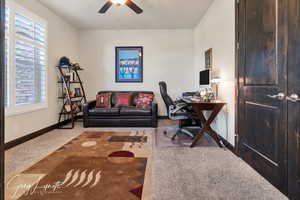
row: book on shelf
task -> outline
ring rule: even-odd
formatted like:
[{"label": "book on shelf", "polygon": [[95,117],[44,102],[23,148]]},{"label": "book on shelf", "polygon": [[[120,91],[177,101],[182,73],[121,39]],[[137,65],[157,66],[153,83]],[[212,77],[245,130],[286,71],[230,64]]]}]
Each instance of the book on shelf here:
[{"label": "book on shelf", "polygon": [[75,97],[81,97],[82,96],[81,89],[82,88],[75,88]]}]

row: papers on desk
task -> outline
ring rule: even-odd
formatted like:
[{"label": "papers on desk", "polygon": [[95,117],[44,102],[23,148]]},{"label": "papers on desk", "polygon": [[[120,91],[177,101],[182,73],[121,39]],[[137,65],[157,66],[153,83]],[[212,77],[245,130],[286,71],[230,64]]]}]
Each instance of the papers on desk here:
[{"label": "papers on desk", "polygon": [[189,103],[193,103],[192,102],[191,98],[187,98],[185,97],[186,98],[181,98],[182,101],[189,104]]},{"label": "papers on desk", "polygon": [[202,102],[204,101],[200,98],[199,98],[194,97],[190,99],[191,101],[196,102]]}]

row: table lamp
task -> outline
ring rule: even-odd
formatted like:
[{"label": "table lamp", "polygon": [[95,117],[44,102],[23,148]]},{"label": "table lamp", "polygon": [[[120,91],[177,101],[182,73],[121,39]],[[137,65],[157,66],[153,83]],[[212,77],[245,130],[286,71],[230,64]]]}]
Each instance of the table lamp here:
[{"label": "table lamp", "polygon": [[215,85],[216,85],[216,99],[218,99],[218,87],[222,80],[221,79],[219,76],[216,76],[212,78],[211,83]]}]

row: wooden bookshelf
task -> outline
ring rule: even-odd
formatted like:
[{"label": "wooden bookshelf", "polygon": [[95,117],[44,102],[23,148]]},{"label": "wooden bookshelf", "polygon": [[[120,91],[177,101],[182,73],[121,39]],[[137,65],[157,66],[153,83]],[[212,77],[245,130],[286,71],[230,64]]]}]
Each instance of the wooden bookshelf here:
[{"label": "wooden bookshelf", "polygon": [[[82,104],[87,102],[87,101],[83,84],[79,75],[79,71],[84,70],[82,69],[75,68],[71,66],[64,67],[58,66],[57,67],[59,78],[58,82],[60,89],[60,95],[58,98],[62,103],[62,107],[60,112],[59,113],[59,117],[58,124],[64,124],[60,122],[62,122],[67,120],[71,120],[71,126],[63,126],[57,127],[60,129],[72,129],[75,127],[75,123],[76,117],[80,115],[82,112]],[[74,88],[74,87],[77,83],[76,89],[80,91],[80,95],[76,96],[76,92],[72,90],[76,88]],[[71,74],[72,76],[69,75]]]}]

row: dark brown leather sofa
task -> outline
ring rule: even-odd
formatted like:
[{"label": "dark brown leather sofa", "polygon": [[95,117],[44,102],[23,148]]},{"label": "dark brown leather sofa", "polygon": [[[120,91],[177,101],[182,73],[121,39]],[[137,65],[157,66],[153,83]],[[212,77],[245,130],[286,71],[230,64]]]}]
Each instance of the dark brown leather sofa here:
[{"label": "dark brown leather sofa", "polygon": [[[137,99],[139,93],[153,94],[153,92],[145,91],[101,91],[97,94],[104,93],[112,93],[111,103],[113,108],[96,108],[96,100],[87,103],[83,105],[83,115],[84,127],[157,127],[157,120],[158,107],[157,103],[153,102],[151,109],[139,109],[135,107]],[[116,93],[131,93],[133,96],[133,107],[124,107],[118,108],[113,106],[116,104]]]}]

